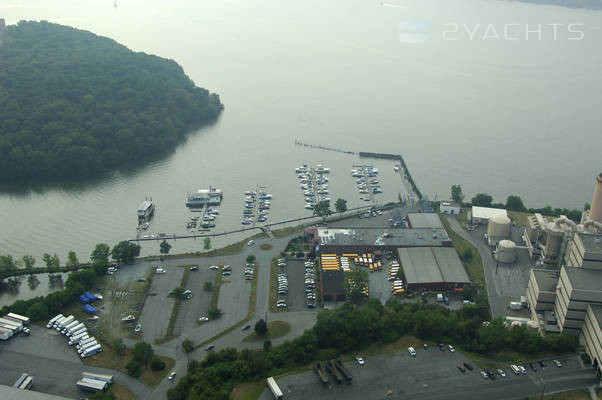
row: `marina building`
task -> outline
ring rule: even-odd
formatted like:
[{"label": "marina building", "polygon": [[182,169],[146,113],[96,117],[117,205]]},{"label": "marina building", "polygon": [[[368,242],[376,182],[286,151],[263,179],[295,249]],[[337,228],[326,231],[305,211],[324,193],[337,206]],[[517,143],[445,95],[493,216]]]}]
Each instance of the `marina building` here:
[{"label": "marina building", "polygon": [[449,214],[456,215],[460,213],[461,208],[460,204],[450,201],[442,201],[440,204],[440,212],[443,214]]},{"label": "marina building", "polygon": [[423,247],[409,248],[405,247],[397,250],[400,264],[407,282],[407,289],[417,291],[440,291],[451,290],[462,291],[464,286],[471,283],[462,263],[457,254],[455,248],[445,247]]}]

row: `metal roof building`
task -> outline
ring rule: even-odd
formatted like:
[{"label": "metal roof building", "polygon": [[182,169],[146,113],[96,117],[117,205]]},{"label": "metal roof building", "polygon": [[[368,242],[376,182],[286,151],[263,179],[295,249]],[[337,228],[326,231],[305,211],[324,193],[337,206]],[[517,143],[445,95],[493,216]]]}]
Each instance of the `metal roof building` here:
[{"label": "metal roof building", "polygon": [[443,225],[438,214],[434,213],[409,213],[407,216],[408,224],[410,228],[435,228],[444,229]]},{"label": "metal roof building", "polygon": [[463,288],[465,284],[469,284],[470,281],[462,263],[459,258],[454,248],[444,247],[421,247],[419,248],[399,248],[398,251],[399,260],[407,282],[408,289],[415,290],[448,290],[458,288]]},{"label": "metal roof building", "polygon": [[473,222],[477,223],[488,220],[493,217],[507,217],[507,212],[505,209],[489,208],[488,207],[472,206],[471,213],[471,217]]},{"label": "metal roof building", "polygon": [[4,400],[68,400],[68,398],[60,396],[39,392],[31,390],[24,390],[18,389],[3,385],[0,385],[0,398]]}]

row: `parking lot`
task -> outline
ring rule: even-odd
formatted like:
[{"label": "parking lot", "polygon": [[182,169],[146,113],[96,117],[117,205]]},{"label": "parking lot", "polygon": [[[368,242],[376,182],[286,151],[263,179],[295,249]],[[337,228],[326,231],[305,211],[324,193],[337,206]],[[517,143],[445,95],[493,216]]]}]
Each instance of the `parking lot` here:
[{"label": "parking lot", "polygon": [[218,272],[217,270],[212,270],[204,266],[195,271],[189,271],[188,276],[188,280],[185,289],[192,291],[192,298],[185,300],[181,300],[179,311],[175,324],[173,334],[177,336],[185,332],[192,330],[198,326],[199,317],[208,315],[208,311],[210,307],[213,292],[204,290],[204,286],[205,282],[215,283]]},{"label": "parking lot", "polygon": [[68,346],[66,338],[55,330],[32,325],[30,337],[17,336],[7,341],[0,342],[0,384],[11,386],[24,371],[34,377],[33,391],[48,393],[73,398],[81,398],[86,396],[85,392],[80,391],[76,386],[76,382],[80,379],[83,371],[111,374],[115,376],[115,381],[129,387],[138,398],[150,398],[150,389],[138,381],[119,372],[101,368],[85,366],[72,347]]},{"label": "parking lot", "polygon": [[287,267],[285,267],[288,273],[288,281],[289,289],[287,297],[287,305],[289,311],[300,311],[307,310],[307,299],[305,291],[305,271],[304,260],[296,259],[289,259],[287,262]]},{"label": "parking lot", "polygon": [[[474,371],[461,372],[456,366],[469,360],[458,352],[441,351],[434,346],[425,351],[417,343],[417,356],[411,357],[407,351],[389,355],[380,355],[367,358],[364,366],[359,366],[355,360],[344,363],[353,375],[352,385],[334,383],[331,375],[328,385],[322,385],[315,371],[306,372],[276,380],[287,400],[308,399],[379,399],[392,398],[415,399],[445,399],[520,398],[532,393],[537,393],[541,381],[548,382],[548,391],[556,385],[568,383],[567,376],[573,378],[582,385],[584,381],[594,384],[596,380],[591,370],[582,368],[576,357],[560,358],[563,368],[557,368],[549,361],[547,368],[533,372],[525,365],[529,372],[525,375],[515,375],[510,372],[509,364],[505,369],[506,377],[497,376],[495,380],[482,378],[478,366],[473,362]],[[260,395],[260,400],[268,400],[273,397],[267,389]],[[386,394],[390,390],[392,395]]]}]

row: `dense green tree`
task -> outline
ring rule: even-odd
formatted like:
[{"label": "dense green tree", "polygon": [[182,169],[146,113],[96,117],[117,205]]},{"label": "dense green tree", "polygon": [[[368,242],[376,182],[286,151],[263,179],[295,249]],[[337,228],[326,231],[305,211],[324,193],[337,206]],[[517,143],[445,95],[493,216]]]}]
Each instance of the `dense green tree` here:
[{"label": "dense green tree", "polygon": [[42,302],[36,302],[29,307],[26,313],[31,319],[35,321],[48,319],[47,318],[49,317],[49,312],[47,306]]},{"label": "dense green tree", "polygon": [[33,256],[29,255],[24,255],[22,258],[23,265],[26,270],[31,271],[33,268],[35,264],[36,260]]},{"label": "dense green tree", "polygon": [[215,308],[211,308],[208,312],[208,318],[212,320],[220,318],[222,314],[222,312],[219,308],[213,307]]},{"label": "dense green tree", "polygon": [[218,96],[196,86],[176,62],[140,52],[134,52],[110,39],[97,36],[91,33],[47,22],[32,22],[22,21],[15,25],[8,26],[0,50],[0,160],[0,182],[40,179],[88,176],[117,168],[127,163],[138,162],[171,151],[192,128],[215,121],[223,107]]},{"label": "dense green tree", "polygon": [[205,251],[207,251],[211,249],[211,242],[210,238],[207,237],[203,239],[203,247]]},{"label": "dense green tree", "polygon": [[484,193],[479,193],[472,198],[471,202],[473,206],[491,207],[492,205],[493,198],[488,194]]},{"label": "dense green tree", "polygon": [[335,210],[339,213],[341,214],[347,211],[347,201],[341,198],[338,198],[335,203]]},{"label": "dense green tree", "polygon": [[187,339],[186,339],[181,342],[182,349],[187,355],[187,361],[188,365],[190,365],[190,361],[189,356],[190,358],[190,353],[194,351],[194,344],[191,340]]},{"label": "dense green tree", "polygon": [[266,334],[268,330],[268,326],[265,320],[261,319],[257,321],[254,328],[255,332],[260,336],[262,336]]},{"label": "dense green tree", "polygon": [[131,243],[127,241],[122,241],[115,245],[111,251],[112,258],[121,263],[133,263],[135,259],[140,253],[141,247],[135,243]]},{"label": "dense green tree", "polygon": [[131,376],[135,378],[137,378],[141,376],[143,371],[142,364],[141,362],[137,361],[134,359],[129,362],[126,366],[127,373]]},{"label": "dense green tree", "polygon": [[109,256],[111,253],[109,244],[101,243],[96,245],[90,257],[93,263],[96,262],[104,262],[108,263],[109,259]]},{"label": "dense green tree", "polygon": [[11,271],[17,269],[17,266],[15,262],[12,257],[13,256],[7,255],[3,255],[1,256],[0,257],[0,272],[3,271]]},{"label": "dense green tree", "polygon": [[52,272],[57,271],[60,267],[60,261],[58,255],[55,254],[51,255],[47,253],[46,252],[43,256],[43,260],[45,263],[49,271]]},{"label": "dense green tree", "polygon": [[68,254],[68,258],[67,263],[66,265],[71,267],[76,266],[79,264],[79,261],[75,252],[73,251],[69,251]]},{"label": "dense green tree", "polygon": [[178,298],[182,297],[182,296],[185,291],[186,290],[182,287],[176,287],[171,291],[170,296],[172,296],[176,298]]},{"label": "dense green tree", "polygon": [[112,346],[115,351],[117,354],[122,356],[125,355],[126,351],[126,347],[121,338],[115,338],[112,343]]},{"label": "dense green tree", "polygon": [[165,369],[165,362],[158,357],[156,357],[156,356],[152,358],[151,363],[151,370],[157,372],[157,371],[161,371]]},{"label": "dense green tree", "polygon": [[461,186],[459,185],[452,185],[451,188],[451,197],[453,201],[459,204],[462,204],[464,197]]},{"label": "dense green tree", "polygon": [[154,353],[152,347],[149,343],[143,342],[139,342],[135,344],[133,351],[133,360],[146,366],[148,362],[152,357]]},{"label": "dense green tree", "polygon": [[160,253],[164,255],[167,255],[169,252],[172,246],[165,240],[163,240],[160,244]]},{"label": "dense green tree", "polygon": [[324,202],[320,202],[316,203],[313,212],[314,215],[322,217],[326,217],[332,214],[332,212],[330,209],[330,202],[328,201],[322,201]]},{"label": "dense green tree", "polygon": [[508,199],[507,200],[505,206],[508,210],[519,211],[525,211],[526,209],[521,198],[515,195],[511,195],[506,198]]},{"label": "dense green tree", "polygon": [[248,256],[247,255],[246,262],[249,263],[254,263],[256,259],[254,254],[253,256],[252,254]]}]

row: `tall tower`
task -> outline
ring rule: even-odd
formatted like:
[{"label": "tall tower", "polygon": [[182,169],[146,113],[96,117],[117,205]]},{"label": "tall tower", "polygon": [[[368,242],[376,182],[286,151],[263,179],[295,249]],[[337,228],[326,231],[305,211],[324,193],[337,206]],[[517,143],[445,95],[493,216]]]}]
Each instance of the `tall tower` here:
[{"label": "tall tower", "polygon": [[589,213],[589,219],[602,223],[602,172],[596,178],[596,185],[594,189],[593,200],[592,198],[591,207]]}]

